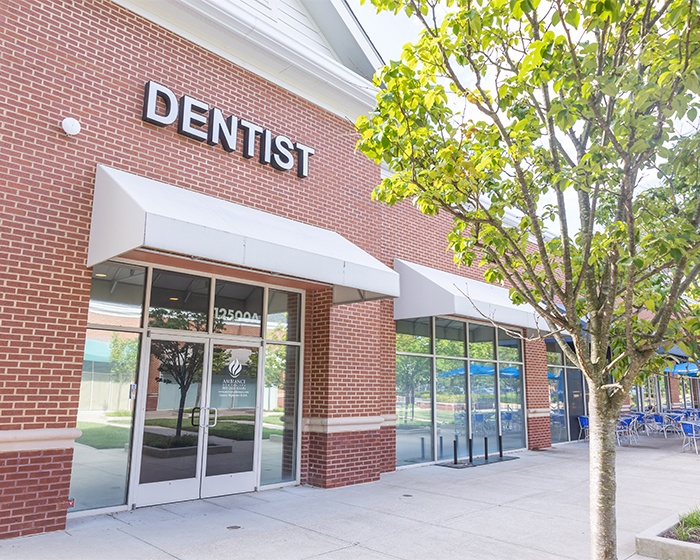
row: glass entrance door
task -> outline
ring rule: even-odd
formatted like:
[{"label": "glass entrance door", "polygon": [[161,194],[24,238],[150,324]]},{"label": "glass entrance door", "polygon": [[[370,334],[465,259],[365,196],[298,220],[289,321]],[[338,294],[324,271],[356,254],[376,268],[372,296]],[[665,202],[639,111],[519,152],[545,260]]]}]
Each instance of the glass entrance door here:
[{"label": "glass entrance door", "polygon": [[256,435],[259,414],[257,410],[259,347],[237,344],[221,344],[215,341],[180,334],[173,336],[160,335],[151,339],[147,359],[145,386],[140,388],[140,450],[135,455],[137,479],[134,503],[138,506],[179,501],[254,490],[257,470]]},{"label": "glass entrance door", "polygon": [[259,348],[231,345],[214,344],[212,348],[211,375],[205,417],[207,421],[204,427],[207,444],[204,460],[204,475],[202,479],[200,495],[206,497],[254,490],[256,483],[256,443],[260,438],[256,436],[258,414],[257,399],[259,367]]}]

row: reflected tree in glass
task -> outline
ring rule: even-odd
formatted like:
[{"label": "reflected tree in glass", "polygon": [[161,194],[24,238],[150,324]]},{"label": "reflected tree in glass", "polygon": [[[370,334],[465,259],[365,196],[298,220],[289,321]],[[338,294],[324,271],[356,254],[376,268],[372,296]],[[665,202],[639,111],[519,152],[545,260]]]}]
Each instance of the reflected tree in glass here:
[{"label": "reflected tree in glass", "polygon": [[404,399],[403,422],[405,424],[415,422],[415,414],[416,392],[417,389],[427,390],[429,386],[431,378],[430,371],[430,361],[425,359],[417,358],[409,356],[397,355],[396,380],[397,393],[403,394]]}]

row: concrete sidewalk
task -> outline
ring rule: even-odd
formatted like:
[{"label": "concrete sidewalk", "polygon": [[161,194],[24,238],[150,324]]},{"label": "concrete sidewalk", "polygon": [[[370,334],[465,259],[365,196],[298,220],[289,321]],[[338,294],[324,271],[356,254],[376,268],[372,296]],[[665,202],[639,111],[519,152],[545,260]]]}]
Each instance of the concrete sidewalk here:
[{"label": "concrete sidewalk", "polygon": [[[134,511],[69,520],[66,531],[0,541],[0,556],[3,560],[160,559],[204,560],[263,559],[376,560],[442,558],[542,560],[588,558],[588,444],[574,443],[543,451],[517,453],[520,459],[460,470],[437,466],[414,468],[383,475],[380,482],[329,490],[297,487],[140,509]],[[700,455],[680,452],[680,438],[642,437],[636,446],[618,448],[618,541],[620,559],[635,559],[635,535],[670,516],[683,513],[700,504]]]}]

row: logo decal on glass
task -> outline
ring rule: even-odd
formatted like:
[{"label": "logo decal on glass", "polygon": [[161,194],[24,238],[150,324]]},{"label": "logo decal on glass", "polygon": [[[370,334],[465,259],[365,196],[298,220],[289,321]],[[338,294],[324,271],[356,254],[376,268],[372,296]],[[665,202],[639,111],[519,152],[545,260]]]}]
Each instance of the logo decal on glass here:
[{"label": "logo decal on glass", "polygon": [[230,377],[235,379],[239,376],[242,370],[242,366],[238,359],[233,359],[228,366],[228,369]]}]

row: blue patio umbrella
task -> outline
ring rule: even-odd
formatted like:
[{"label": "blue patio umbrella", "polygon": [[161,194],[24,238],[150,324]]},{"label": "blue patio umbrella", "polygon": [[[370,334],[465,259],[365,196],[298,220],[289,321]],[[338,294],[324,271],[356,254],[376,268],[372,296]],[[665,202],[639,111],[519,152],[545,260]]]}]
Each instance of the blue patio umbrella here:
[{"label": "blue patio umbrella", "polygon": [[698,377],[698,373],[699,369],[696,363],[687,362],[674,365],[674,366],[672,371],[674,375],[683,375],[693,377]]}]

